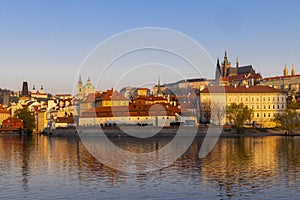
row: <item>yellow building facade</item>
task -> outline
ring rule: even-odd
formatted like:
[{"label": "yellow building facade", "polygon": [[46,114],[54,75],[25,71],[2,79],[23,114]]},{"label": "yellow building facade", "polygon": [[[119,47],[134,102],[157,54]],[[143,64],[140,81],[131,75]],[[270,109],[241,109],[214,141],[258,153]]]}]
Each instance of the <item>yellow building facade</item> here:
[{"label": "yellow building facade", "polygon": [[[274,118],[277,113],[283,113],[286,108],[286,95],[278,89],[267,86],[254,85],[256,86],[211,86],[201,91],[200,96],[200,104],[204,104],[208,102],[212,102],[213,106],[221,108],[220,110],[224,111],[224,115],[220,121],[224,124],[228,123],[225,112],[225,107],[233,103],[239,104],[242,103],[254,111],[253,112],[252,123],[259,124],[266,128],[277,126],[273,121]],[[212,118],[212,123],[217,123],[216,119]]]}]

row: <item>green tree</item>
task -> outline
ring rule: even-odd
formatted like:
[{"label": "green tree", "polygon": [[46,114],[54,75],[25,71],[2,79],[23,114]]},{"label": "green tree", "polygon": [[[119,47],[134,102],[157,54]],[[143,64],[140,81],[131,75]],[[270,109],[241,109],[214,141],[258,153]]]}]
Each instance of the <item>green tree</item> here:
[{"label": "green tree", "polygon": [[230,123],[234,124],[235,127],[239,128],[243,126],[246,121],[248,121],[250,122],[252,118],[252,113],[254,112],[242,103],[239,104],[233,103],[226,107],[226,116]]},{"label": "green tree", "polygon": [[[280,113],[276,114],[273,121],[280,124],[280,127],[284,130],[288,131],[288,133],[293,133],[293,130],[294,132],[296,126],[300,124],[299,119],[298,120],[296,109],[287,109],[282,113]],[[287,107],[294,108],[294,105],[290,106]]]},{"label": "green tree", "polygon": [[26,130],[31,133],[35,127],[35,120],[34,115],[30,112],[28,111],[27,107],[26,107],[16,110],[14,116],[15,116],[23,120],[25,130]]}]

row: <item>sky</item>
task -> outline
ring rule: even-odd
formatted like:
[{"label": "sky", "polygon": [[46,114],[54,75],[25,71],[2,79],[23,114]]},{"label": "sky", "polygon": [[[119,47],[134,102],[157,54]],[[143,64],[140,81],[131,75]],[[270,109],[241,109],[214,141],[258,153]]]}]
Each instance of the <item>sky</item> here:
[{"label": "sky", "polygon": [[[113,75],[123,67],[121,63],[107,74],[107,80],[99,80],[100,75],[88,70],[80,72],[80,68],[98,45],[114,35],[132,29],[147,27],[158,27],[175,30],[193,39],[204,48],[210,58],[215,62],[218,56],[223,59],[225,49],[232,64],[238,55],[240,66],[250,64],[265,77],[281,75],[285,64],[291,69],[293,63],[297,72],[300,72],[300,42],[299,38],[300,26],[300,1],[270,1],[266,0],[236,1],[228,0],[224,1],[172,0],[122,0],[72,1],[62,0],[10,1],[0,0],[0,88],[7,88],[16,91],[20,90],[23,81],[27,80],[31,89],[34,83],[38,89],[43,84],[45,91],[55,94],[60,93],[71,93],[80,73],[84,82],[90,77],[97,90],[103,90],[115,86],[108,81],[117,79]],[[160,67],[156,66],[151,71],[147,66],[152,60],[146,59],[144,68],[138,76],[139,80],[148,79],[145,83],[138,83],[133,76],[122,82],[123,86],[130,85],[146,86],[151,78],[154,82],[160,77],[162,83],[172,82],[181,77],[170,75],[167,70],[159,71]],[[206,63],[202,66],[203,76],[209,78],[214,78],[215,63]],[[145,57],[150,54],[155,62],[159,60],[153,52],[145,51],[143,55],[136,54],[130,60]],[[199,77],[196,73],[188,73],[183,76],[189,78]],[[190,70],[183,65],[181,71],[187,72]],[[177,58],[169,58],[171,66]],[[143,64],[141,61],[134,64]],[[165,56],[162,52],[161,58]]]}]

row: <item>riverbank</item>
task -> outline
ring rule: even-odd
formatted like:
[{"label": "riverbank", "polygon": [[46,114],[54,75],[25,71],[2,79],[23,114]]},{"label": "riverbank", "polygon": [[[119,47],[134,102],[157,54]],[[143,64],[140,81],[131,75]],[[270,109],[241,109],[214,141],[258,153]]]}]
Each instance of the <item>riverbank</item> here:
[{"label": "riverbank", "polygon": [[[218,126],[210,126],[212,127],[205,126],[201,126],[197,127],[193,126],[192,127],[184,126],[178,127],[121,127],[79,127],[59,128],[43,133],[46,135],[53,137],[78,137],[78,135],[82,135],[86,134],[91,135],[101,135],[100,132],[104,133],[108,137],[132,137],[132,135],[137,135],[142,134],[146,136],[143,138],[152,137],[174,137],[180,132],[182,136],[195,136],[199,137],[212,136],[219,136],[220,130],[221,132],[220,137],[230,137],[253,136],[300,136],[300,131],[296,132],[293,134],[287,135],[284,130],[274,129],[250,128],[246,128],[238,129],[227,126],[222,127]],[[126,134],[131,133],[133,134]]]}]

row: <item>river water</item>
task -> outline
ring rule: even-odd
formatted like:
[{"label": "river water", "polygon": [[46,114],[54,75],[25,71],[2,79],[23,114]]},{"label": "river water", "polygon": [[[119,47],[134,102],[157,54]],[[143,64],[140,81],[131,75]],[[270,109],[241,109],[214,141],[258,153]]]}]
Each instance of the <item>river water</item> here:
[{"label": "river water", "polygon": [[[7,136],[0,136],[0,199],[289,199],[299,199],[300,193],[300,137],[285,137],[275,136],[253,137],[220,138],[210,154],[201,160],[197,157],[203,138],[197,138],[186,153],[170,166],[157,171],[140,174],[130,174],[109,168],[97,161],[87,150],[78,138],[55,138],[35,135],[31,137]],[[128,138],[116,138],[113,142],[128,149],[138,150],[151,148],[157,144],[170,142],[168,138],[153,139],[141,142]],[[136,165],[144,165],[144,163],[136,163]],[[113,152],[106,152],[113,156]]]}]

